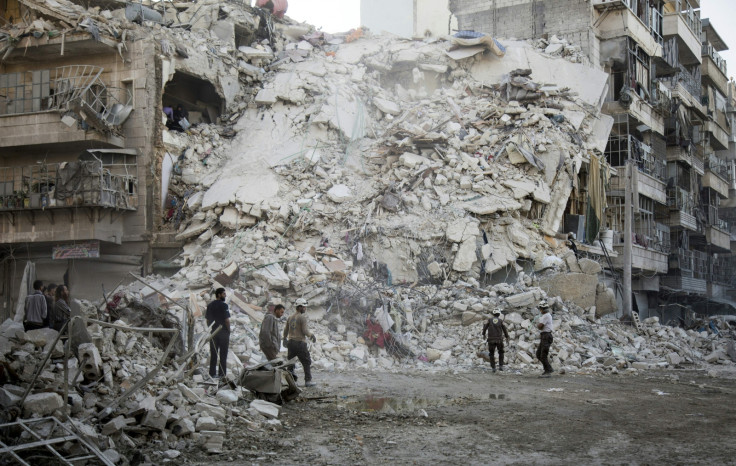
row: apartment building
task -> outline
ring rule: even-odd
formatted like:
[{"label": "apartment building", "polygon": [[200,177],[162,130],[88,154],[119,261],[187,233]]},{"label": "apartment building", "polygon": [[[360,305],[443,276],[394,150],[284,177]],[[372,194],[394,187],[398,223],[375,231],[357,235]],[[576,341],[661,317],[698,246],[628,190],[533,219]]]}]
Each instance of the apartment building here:
[{"label": "apartment building", "polygon": [[[181,246],[169,235],[158,233],[166,194],[161,191],[162,162],[167,151],[163,107],[181,104],[187,107],[192,122],[212,122],[226,108],[223,87],[238,80],[237,71],[226,77],[217,66],[203,66],[208,49],[195,50],[180,46],[174,53],[175,29],[152,34],[142,18],[160,28],[165,16],[152,9],[120,2],[75,2],[62,0],[53,8],[34,0],[6,0],[0,3],[0,216],[0,297],[3,316],[12,316],[27,263],[35,264],[35,277],[47,283],[68,283],[74,297],[98,300],[120,282],[131,279],[128,273],[151,274],[160,252],[169,257]],[[219,19],[216,4],[201,14],[206,19],[185,28],[208,28]],[[193,15],[169,8],[167,25]],[[236,27],[229,21],[231,48],[235,48]],[[245,26],[239,31],[251,37]]]},{"label": "apartment building", "polygon": [[[718,53],[728,47],[708,19],[701,19],[699,0],[488,0],[450,0],[450,9],[458,18],[460,29],[473,29],[500,37],[541,38],[555,34],[581,47],[592,64],[609,72],[609,87],[603,111],[615,119],[604,155],[615,171],[607,191],[606,224],[613,241],[609,267],[614,282],[620,278],[623,266],[625,201],[626,183],[630,183],[632,195],[631,259],[633,307],[644,315],[658,315],[666,320],[684,318],[680,306],[687,303],[698,311],[714,313],[721,302],[728,302],[735,262],[731,253],[731,221],[736,220],[736,210],[732,201],[734,145],[733,85],[728,82],[726,64]],[[584,238],[593,253],[598,238]],[[631,163],[630,180],[626,177],[626,165]]]}]

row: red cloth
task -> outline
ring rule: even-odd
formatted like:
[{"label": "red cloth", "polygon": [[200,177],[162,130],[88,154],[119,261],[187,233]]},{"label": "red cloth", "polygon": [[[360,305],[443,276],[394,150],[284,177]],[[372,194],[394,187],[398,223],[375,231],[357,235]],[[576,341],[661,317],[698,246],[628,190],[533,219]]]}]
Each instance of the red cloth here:
[{"label": "red cloth", "polygon": [[256,5],[257,7],[269,9],[274,16],[278,18],[282,18],[287,10],[288,8],[288,0],[257,0]]}]

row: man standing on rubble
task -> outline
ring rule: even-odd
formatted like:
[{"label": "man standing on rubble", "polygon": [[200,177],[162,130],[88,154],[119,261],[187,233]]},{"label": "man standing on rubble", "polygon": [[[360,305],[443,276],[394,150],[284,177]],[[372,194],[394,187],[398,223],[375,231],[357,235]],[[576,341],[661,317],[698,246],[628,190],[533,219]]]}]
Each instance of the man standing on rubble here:
[{"label": "man standing on rubble", "polygon": [[[213,337],[210,341],[210,362],[209,375],[214,378],[225,377],[227,370],[227,358],[231,327],[230,322],[230,314],[228,306],[225,302],[226,292],[224,288],[218,288],[215,292],[215,300],[208,304],[205,315],[208,327],[212,324],[211,331],[213,333],[220,329]],[[219,375],[217,370],[219,366]]]},{"label": "man standing on rubble", "polygon": [[540,337],[540,343],[537,349],[536,354],[537,359],[543,364],[544,370],[542,377],[550,377],[553,371],[548,359],[549,350],[553,341],[552,331],[553,329],[553,320],[551,315],[549,312],[549,305],[546,300],[542,300],[538,305],[539,309],[542,314],[536,325],[541,332]]},{"label": "man standing on rubble", "polygon": [[45,287],[44,294],[47,306],[47,316],[44,322],[44,326],[47,327],[53,328],[53,321],[51,320],[53,316],[53,312],[55,301],[55,296],[57,285],[52,283]]},{"label": "man standing on rubble", "polygon": [[267,312],[261,325],[259,336],[259,345],[262,351],[269,361],[275,359],[278,355],[281,346],[278,320],[282,317],[285,310],[283,305],[279,304]]},{"label": "man standing on rubble", "polygon": [[41,280],[35,280],[33,284],[34,292],[26,297],[25,304],[24,331],[26,331],[43,328],[45,326],[43,322],[47,322],[48,313],[45,295],[42,293],[43,283]]},{"label": "man standing on rubble", "polygon": [[[290,359],[297,357],[302,365],[305,377],[305,386],[310,387],[316,385],[312,380],[311,369],[311,357],[307,343],[307,337],[316,343],[316,337],[308,329],[306,312],[307,301],[303,298],[296,299],[296,312],[288,318],[283,335],[285,345],[288,351],[287,357]],[[293,365],[290,370],[296,382],[297,378]]]},{"label": "man standing on rubble", "polygon": [[503,338],[505,337],[507,345],[509,342],[509,334],[503,322],[500,318],[501,314],[501,308],[495,308],[493,312],[493,317],[487,321],[483,328],[482,334],[485,339],[487,333],[487,340],[489,351],[490,364],[494,373],[496,372],[495,357],[495,350],[498,349],[499,361],[499,370],[503,372],[504,362],[504,349]]}]

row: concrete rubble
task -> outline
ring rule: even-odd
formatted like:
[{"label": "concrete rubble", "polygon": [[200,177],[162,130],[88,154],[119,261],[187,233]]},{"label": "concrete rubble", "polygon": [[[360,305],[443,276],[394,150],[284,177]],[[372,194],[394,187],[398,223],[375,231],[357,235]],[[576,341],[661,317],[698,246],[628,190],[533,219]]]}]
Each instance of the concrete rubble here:
[{"label": "concrete rubble", "polygon": [[[179,198],[180,217],[162,226],[186,244],[176,260],[181,268],[171,277],[151,276],[115,292],[113,304],[76,303],[88,319],[105,313],[116,328],[86,322],[90,340],[78,346],[69,362],[70,412],[79,425],[86,426],[109,458],[125,462],[119,452],[157,441],[156,461],[173,460],[189,448],[220,453],[228,428],[279,429],[280,407],[233,387],[221,390],[200,370],[208,350],[203,313],[214,285],[227,287],[233,326],[228,362],[230,381],[236,380],[243,366],[262,362],[256,333],[266,305],[284,303],[290,315],[296,297],[308,299],[310,324],[318,339],[311,348],[315,374],[340,370],[421,371],[473,370],[484,365],[481,327],[493,308],[501,306],[512,341],[506,359],[512,371],[540,372],[536,359],[538,302],[550,300],[556,325],[551,364],[567,373],[610,372],[635,375],[640,369],[733,364],[728,352],[728,324],[719,320],[702,331],[673,328],[647,318],[640,333],[610,316],[617,308],[614,292],[600,281],[601,264],[574,255],[559,236],[563,212],[582,165],[602,150],[600,102],[605,89],[605,74],[581,64],[581,53],[556,38],[532,43],[502,41],[507,51],[503,58],[479,54],[455,61],[445,53],[451,44],[443,40],[414,41],[368,35],[350,42],[346,34],[331,36],[289,21],[276,22],[272,39],[236,46],[234,27],[256,30],[260,18],[249,7],[201,1],[179,10],[179,17],[195,18],[190,30],[129,22],[123,10],[97,12],[109,27],[160,37],[166,74],[178,69],[211,82],[225,98],[225,112],[216,123],[195,125],[186,133],[163,131],[162,139],[168,151],[178,157],[167,194]],[[62,415],[63,350],[50,346],[57,334],[52,330],[26,332],[10,319],[0,325],[0,358],[15,374],[0,390],[3,407],[17,405],[36,373],[40,372],[22,406],[22,416]],[[131,327],[178,329],[172,356],[164,354],[172,335],[132,331]],[[382,331],[380,344],[367,329],[366,316]],[[133,385],[152,372],[163,357],[166,363],[140,388]],[[82,14],[83,7],[64,0],[55,1]],[[45,368],[38,369],[47,351],[55,352]]]}]

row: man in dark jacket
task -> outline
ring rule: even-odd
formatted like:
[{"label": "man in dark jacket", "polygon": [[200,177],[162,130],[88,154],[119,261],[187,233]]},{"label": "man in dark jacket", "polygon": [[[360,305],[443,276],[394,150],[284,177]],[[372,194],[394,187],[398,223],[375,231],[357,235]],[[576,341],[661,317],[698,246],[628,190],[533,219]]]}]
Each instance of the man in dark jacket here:
[{"label": "man in dark jacket", "polygon": [[44,295],[46,300],[47,306],[47,317],[44,322],[45,326],[53,328],[54,323],[52,320],[53,316],[53,312],[55,301],[55,296],[57,285],[53,284],[47,285],[44,291]]},{"label": "man in dark jacket", "polygon": [[285,309],[283,305],[279,304],[267,312],[261,325],[259,336],[259,345],[262,351],[269,361],[275,359],[278,355],[281,346],[279,326],[278,320],[283,316]]},{"label": "man in dark jacket", "polygon": [[46,300],[42,291],[43,283],[41,280],[35,280],[33,284],[34,291],[26,297],[25,303],[24,330],[26,331],[43,328],[48,325],[48,313]]},{"label": "man in dark jacket", "polygon": [[70,298],[68,288],[64,285],[59,285],[56,289],[56,298],[52,314],[51,320],[53,324],[53,328],[58,331],[61,331],[65,323],[69,321],[71,310],[68,303]]},{"label": "man in dark jacket", "polygon": [[[226,292],[224,288],[218,288],[215,292],[215,300],[210,303],[207,307],[205,315],[208,327],[212,324],[211,331],[214,333],[219,327],[219,331],[210,341],[210,360],[209,375],[214,378],[219,377],[225,377],[227,370],[227,361],[229,341],[231,328],[230,323],[230,316],[228,304],[225,302]],[[219,375],[217,370],[219,366]]]},{"label": "man in dark jacket", "polygon": [[498,349],[499,361],[499,370],[503,372],[504,360],[504,348],[503,339],[505,335],[507,345],[509,341],[509,334],[504,324],[500,318],[501,314],[501,308],[496,308],[493,312],[493,317],[489,319],[484,326],[482,331],[483,337],[487,337],[489,352],[490,364],[494,373],[496,372],[495,355],[495,350]]}]

